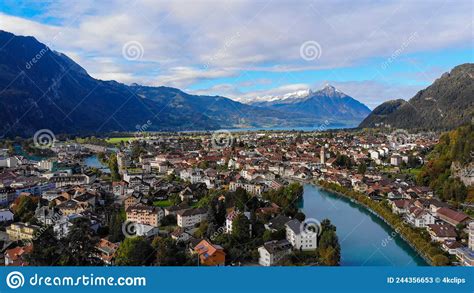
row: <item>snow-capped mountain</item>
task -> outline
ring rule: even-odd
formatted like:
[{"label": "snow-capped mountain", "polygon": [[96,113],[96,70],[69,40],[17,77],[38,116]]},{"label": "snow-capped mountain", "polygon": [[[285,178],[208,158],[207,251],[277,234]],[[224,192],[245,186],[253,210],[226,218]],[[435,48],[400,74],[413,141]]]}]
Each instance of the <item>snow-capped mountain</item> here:
[{"label": "snow-capped mountain", "polygon": [[305,90],[301,90],[292,92],[282,95],[273,95],[253,96],[243,97],[236,99],[240,102],[248,104],[255,104],[267,102],[277,102],[281,101],[288,100],[302,99],[307,97],[312,93],[312,89],[307,89]]},{"label": "snow-capped mountain", "polygon": [[240,102],[251,105],[260,106],[268,106],[273,104],[286,103],[290,104],[304,100],[315,95],[331,97],[338,98],[344,98],[349,96],[332,86],[327,83],[323,88],[317,91],[314,91],[310,89],[296,91],[281,95],[270,95],[251,97],[243,97],[237,100]]},{"label": "snow-capped mountain", "polygon": [[331,85],[327,84],[321,89],[316,91],[309,89],[292,92],[282,95],[271,95],[252,97],[247,97],[238,100],[241,102],[253,105],[264,106],[269,106],[282,103],[287,104],[297,103],[312,97],[315,96],[334,98],[344,98],[349,96],[345,94]]},{"label": "snow-capped mountain", "polygon": [[247,103],[256,106],[268,108],[288,113],[297,114],[335,120],[350,120],[355,121],[363,119],[370,113],[370,109],[365,105],[332,86],[327,84],[323,88],[317,91],[307,90],[294,92],[279,96],[273,96],[261,97],[251,100],[249,99]]}]

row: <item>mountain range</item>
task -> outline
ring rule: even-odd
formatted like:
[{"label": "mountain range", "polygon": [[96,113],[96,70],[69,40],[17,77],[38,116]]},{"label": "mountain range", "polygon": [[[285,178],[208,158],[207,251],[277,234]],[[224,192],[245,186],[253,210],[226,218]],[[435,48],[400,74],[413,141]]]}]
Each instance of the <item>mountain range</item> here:
[{"label": "mountain range", "polygon": [[355,123],[363,119],[369,115],[371,111],[367,106],[338,90],[331,85],[327,84],[323,89],[316,91],[308,90],[287,94],[283,96],[270,98],[268,101],[260,101],[250,102],[251,105],[267,108],[288,113],[294,113],[300,115],[312,117],[314,119],[319,117],[330,120],[335,119],[341,119],[345,121],[350,121]]},{"label": "mountain range", "polygon": [[136,131],[141,125],[148,124],[147,131],[164,131],[207,130],[231,128],[282,127],[314,127],[328,120],[331,126],[356,126],[370,111],[365,105],[331,87],[294,99],[274,103],[246,104],[220,96],[192,95],[175,88],[161,86],[157,87],[136,85],[127,85],[114,81],[104,81],[93,78],[79,65],[64,54],[52,50],[32,37],[14,35],[0,30],[0,137],[17,135],[30,136],[40,129],[49,129],[55,133],[90,134],[118,131]]},{"label": "mountain range", "polygon": [[380,105],[373,110],[371,114],[364,119],[359,126],[360,128],[387,126],[398,128],[411,129],[440,130],[446,130],[453,129],[461,125],[474,122],[474,64],[470,63],[466,63],[455,67],[449,73],[445,73],[431,85],[420,91],[413,97],[407,101],[399,99],[386,102]]}]

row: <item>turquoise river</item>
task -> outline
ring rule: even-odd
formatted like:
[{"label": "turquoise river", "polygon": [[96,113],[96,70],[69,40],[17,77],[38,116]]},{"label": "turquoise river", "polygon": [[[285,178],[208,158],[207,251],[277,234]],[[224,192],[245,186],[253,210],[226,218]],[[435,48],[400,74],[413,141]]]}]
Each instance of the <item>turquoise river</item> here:
[{"label": "turquoise river", "polygon": [[327,218],[337,227],[337,233],[341,247],[341,265],[346,266],[408,266],[427,265],[427,263],[389,226],[380,219],[363,207],[338,194],[330,192],[314,185],[305,184],[302,208],[307,218],[314,218],[320,221]]}]

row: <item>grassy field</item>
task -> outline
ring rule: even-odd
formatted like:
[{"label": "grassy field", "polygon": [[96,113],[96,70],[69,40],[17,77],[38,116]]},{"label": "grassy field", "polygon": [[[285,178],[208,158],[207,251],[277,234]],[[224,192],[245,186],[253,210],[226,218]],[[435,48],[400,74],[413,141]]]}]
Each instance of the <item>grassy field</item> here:
[{"label": "grassy field", "polygon": [[155,206],[162,207],[167,207],[172,205],[172,204],[171,200],[160,200],[162,201],[157,201],[153,202],[154,207]]},{"label": "grassy field", "polygon": [[126,142],[134,138],[135,137],[115,137],[113,138],[109,138],[105,141],[108,143],[114,144],[118,144],[123,141],[124,142]]},{"label": "grassy field", "polygon": [[412,168],[414,169],[410,169],[409,172],[410,173],[417,176],[421,171],[421,168]]}]

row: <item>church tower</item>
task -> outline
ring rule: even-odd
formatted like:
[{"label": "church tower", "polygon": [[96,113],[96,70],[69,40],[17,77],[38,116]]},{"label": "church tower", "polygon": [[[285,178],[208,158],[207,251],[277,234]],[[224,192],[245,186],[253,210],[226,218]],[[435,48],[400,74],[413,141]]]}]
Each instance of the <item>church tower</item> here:
[{"label": "church tower", "polygon": [[320,162],[321,164],[325,164],[325,151],[324,146],[322,146],[320,152]]}]

